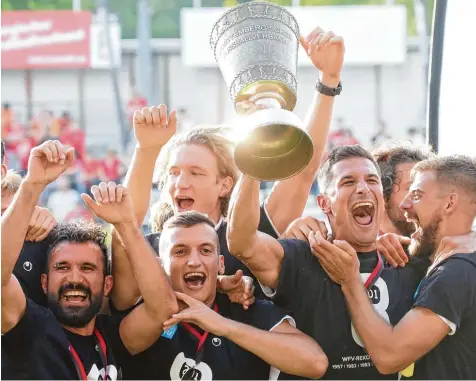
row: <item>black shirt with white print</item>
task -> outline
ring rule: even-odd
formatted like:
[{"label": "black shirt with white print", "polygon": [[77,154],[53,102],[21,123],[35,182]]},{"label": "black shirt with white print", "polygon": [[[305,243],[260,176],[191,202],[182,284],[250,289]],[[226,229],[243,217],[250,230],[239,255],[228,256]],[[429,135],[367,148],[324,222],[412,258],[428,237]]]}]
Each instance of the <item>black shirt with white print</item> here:
[{"label": "black shirt with white print", "polygon": [[47,253],[50,241],[46,239],[40,242],[29,242],[25,241],[17,261],[14,268],[13,273],[18,280],[26,296],[35,302],[46,307],[46,297],[41,286],[41,276],[45,271],[47,259]]},{"label": "black shirt with white print", "polygon": [[[219,238],[220,250],[220,254],[224,256],[225,272],[226,275],[232,275],[241,269],[245,276],[251,277],[257,285],[257,280],[250,270],[238,259],[231,254],[228,248],[226,236],[227,225],[227,221],[222,217],[216,226],[216,230]],[[258,229],[259,231],[267,234],[275,238],[278,238],[279,234],[276,230],[271,220],[268,215],[264,205],[262,205],[260,209],[260,221]],[[147,235],[146,237],[156,253],[159,254],[159,246],[160,232]],[[261,299],[265,298],[264,294],[261,289],[257,287],[254,295],[257,299]]]},{"label": "black shirt with white print", "polygon": [[[187,379],[202,380],[258,380],[275,378],[280,374],[277,370],[252,353],[247,351],[225,337],[220,337],[210,333],[204,342],[202,357],[198,367],[195,363],[198,339],[180,323],[164,333],[149,349],[137,355],[131,357],[123,365],[123,373],[125,379],[181,380],[188,372]],[[269,301],[259,300],[246,311],[240,305],[231,303],[227,296],[218,294],[215,301],[220,315],[225,317],[263,330],[270,331],[277,326],[286,318],[294,325],[294,321]],[[193,327],[203,335],[204,333],[199,327]]]},{"label": "black shirt with white print", "polygon": [[[274,303],[288,312],[294,317],[298,329],[315,339],[329,358],[329,367],[323,379],[396,379],[397,375],[382,376],[377,370],[365,349],[361,340],[352,324],[344,296],[339,285],[331,280],[311,251],[309,244],[302,240],[279,240],[284,249],[284,256],[279,276],[279,282],[273,298]],[[394,325],[411,309],[414,293],[428,266],[429,260],[412,260],[403,269],[383,268],[381,275],[372,287],[368,290],[368,294],[377,312],[386,320]],[[377,253],[375,252],[358,253],[362,280],[365,282],[377,265]],[[268,288],[268,295],[273,296]]]},{"label": "black shirt with white print", "polygon": [[414,307],[421,307],[429,309],[440,316],[448,325],[450,329],[449,335],[415,364],[415,372],[412,378],[419,379],[461,379],[476,380],[476,252],[469,254],[457,254],[436,265],[423,280],[417,292]]},{"label": "black shirt with white print", "polygon": [[65,330],[56,319],[50,310],[39,305],[27,298],[27,307],[24,315],[18,324],[10,331],[2,336],[2,349],[7,356],[2,356],[2,379],[71,380],[80,379],[70,348],[71,344],[80,359],[89,380],[114,380],[121,379],[121,373],[112,351],[119,356],[127,356],[127,350],[122,343],[119,334],[120,319],[114,316],[98,315],[96,322],[96,327],[102,336],[106,344],[107,365],[103,363],[100,354],[100,347],[95,335],[89,336],[80,336]]}]

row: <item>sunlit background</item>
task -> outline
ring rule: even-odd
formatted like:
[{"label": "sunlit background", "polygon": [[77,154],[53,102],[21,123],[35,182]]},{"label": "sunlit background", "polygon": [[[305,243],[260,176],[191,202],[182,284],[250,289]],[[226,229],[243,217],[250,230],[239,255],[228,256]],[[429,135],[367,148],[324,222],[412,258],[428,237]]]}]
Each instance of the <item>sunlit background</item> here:
[{"label": "sunlit background", "polygon": [[[222,77],[208,45],[208,35],[215,20],[226,8],[246,1],[231,0],[2,0],[2,79],[1,83],[2,111],[2,136],[7,142],[9,168],[24,170],[31,147],[44,139],[59,136],[81,153],[67,180],[54,183],[43,196],[42,203],[58,210],[66,220],[84,213],[78,194],[100,180],[120,180],[124,174],[135,142],[131,133],[131,119],[134,109],[162,103],[178,110],[180,132],[198,124],[232,123],[235,113]],[[302,34],[306,35],[318,24],[343,36],[346,42],[346,58],[342,78],[344,90],[337,100],[329,140],[329,146],[359,142],[368,148],[389,138],[409,140],[424,144],[428,75],[429,39],[434,0],[282,0],[272,2],[288,7],[298,20]],[[304,120],[318,74],[305,55],[300,55],[298,74],[298,103],[294,112]],[[316,214],[314,186],[305,214]],[[263,195],[269,188],[268,184],[263,184]]]}]

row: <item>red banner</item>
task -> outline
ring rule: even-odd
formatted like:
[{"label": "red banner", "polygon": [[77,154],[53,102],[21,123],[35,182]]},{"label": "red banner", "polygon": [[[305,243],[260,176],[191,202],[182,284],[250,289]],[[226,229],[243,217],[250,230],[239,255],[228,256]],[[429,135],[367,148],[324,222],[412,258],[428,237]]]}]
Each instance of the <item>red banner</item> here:
[{"label": "red banner", "polygon": [[90,33],[92,18],[91,12],[58,11],[18,11],[14,12],[2,12],[1,41],[1,69],[73,68],[84,68],[89,67],[90,55]]}]

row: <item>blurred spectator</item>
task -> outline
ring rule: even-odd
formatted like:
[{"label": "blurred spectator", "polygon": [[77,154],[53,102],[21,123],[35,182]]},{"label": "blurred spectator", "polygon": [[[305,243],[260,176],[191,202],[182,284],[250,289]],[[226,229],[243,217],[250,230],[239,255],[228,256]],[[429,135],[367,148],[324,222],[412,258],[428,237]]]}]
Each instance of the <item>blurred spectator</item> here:
[{"label": "blurred spectator", "polygon": [[70,211],[66,214],[65,219],[67,221],[84,218],[91,220],[95,220],[95,216],[91,213],[87,207],[86,208],[82,199],[80,199],[71,211]]},{"label": "blurred spectator", "polygon": [[70,114],[64,111],[63,115],[58,124],[60,127],[60,134],[59,139],[63,144],[68,145],[74,147],[75,151],[75,156],[81,161],[83,157],[85,152],[85,135],[84,130],[80,128],[78,124],[71,119]]},{"label": "blurred spectator", "polygon": [[379,146],[391,138],[390,134],[387,131],[387,127],[385,122],[381,120],[378,123],[378,128],[377,132],[371,139],[371,144],[374,146]]},{"label": "blurred spectator", "polygon": [[90,190],[93,185],[97,185],[100,181],[100,168],[101,164],[96,158],[91,157],[86,151],[83,156],[82,164],[81,162],[82,167],[80,171],[81,175],[81,179],[84,184],[85,192],[90,193]]},{"label": "blurred spectator", "polygon": [[58,222],[66,221],[66,216],[76,208],[79,201],[81,200],[79,192],[71,188],[70,181],[67,176],[60,176],[57,181],[58,186],[57,190],[53,191],[50,195],[47,202],[47,206],[50,210]]},{"label": "blurred spectator", "polygon": [[109,150],[107,156],[102,161],[100,165],[100,177],[101,181],[112,181],[120,184],[121,177],[123,172],[123,167],[122,162],[118,155],[117,151],[113,150]]},{"label": "blurred spectator", "polygon": [[59,119],[55,118],[54,113],[50,110],[43,110],[31,121],[31,131],[30,135],[35,139],[36,144],[39,144],[48,139],[55,138],[55,135],[52,135],[52,132],[56,133],[60,130]]},{"label": "blurred spectator", "polygon": [[132,128],[133,122],[133,117],[134,113],[136,110],[140,110],[148,105],[147,99],[141,95],[140,94],[136,89],[132,89],[132,96],[130,100],[127,105],[127,115],[130,127]]}]

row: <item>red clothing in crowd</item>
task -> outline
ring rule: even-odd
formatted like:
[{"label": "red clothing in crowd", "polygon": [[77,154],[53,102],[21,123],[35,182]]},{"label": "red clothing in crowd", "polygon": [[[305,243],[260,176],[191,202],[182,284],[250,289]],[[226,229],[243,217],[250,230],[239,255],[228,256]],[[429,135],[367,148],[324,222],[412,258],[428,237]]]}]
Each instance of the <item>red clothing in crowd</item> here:
[{"label": "red clothing in crowd", "polygon": [[115,181],[119,179],[121,175],[121,162],[119,158],[107,158],[101,161],[101,168],[105,177],[108,181]]},{"label": "red clothing in crowd", "polygon": [[61,135],[59,140],[64,144],[74,147],[75,151],[75,155],[80,158],[83,157],[86,150],[85,143],[85,134],[83,130],[79,128],[72,129],[68,129],[64,131]]},{"label": "red clothing in crowd", "polygon": [[137,110],[141,110],[143,108],[147,106],[147,99],[141,96],[135,96],[128,102],[127,107],[127,114],[130,124],[131,122],[132,125],[134,112]]}]

